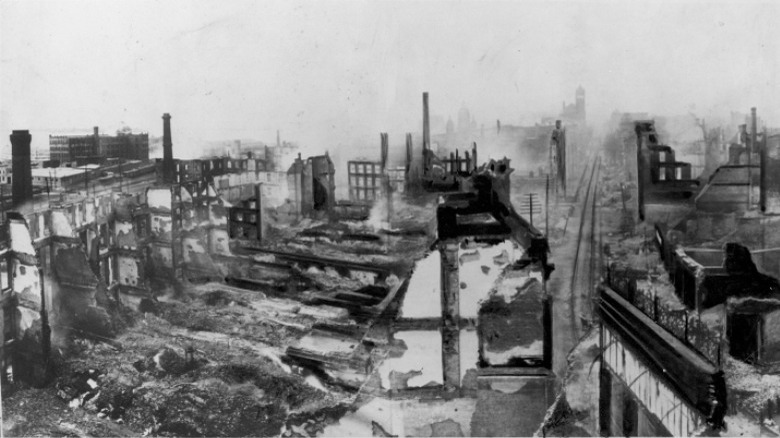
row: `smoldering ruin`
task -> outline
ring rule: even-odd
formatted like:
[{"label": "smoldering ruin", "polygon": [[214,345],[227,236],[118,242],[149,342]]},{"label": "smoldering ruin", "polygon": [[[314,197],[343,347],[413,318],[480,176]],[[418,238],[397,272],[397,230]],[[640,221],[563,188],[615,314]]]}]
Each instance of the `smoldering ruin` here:
[{"label": "smoldering ruin", "polygon": [[[632,100],[637,112],[612,109],[603,85],[593,94],[577,81],[565,91],[574,101],[525,109],[514,118],[473,113],[439,90],[415,89],[413,99],[398,90],[394,106],[415,111],[388,121],[358,147],[329,138],[343,128],[314,129],[301,123],[274,128],[275,142],[244,138],[194,143],[192,125],[214,130],[210,111],[157,110],[147,133],[124,126],[112,134],[100,125],[75,133],[20,124],[9,129],[10,160],[0,161],[0,258],[2,433],[12,436],[770,436],[780,435],[780,236],[780,134],[775,111],[764,102],[728,107],[729,117],[715,117],[695,108],[643,111],[643,101]],[[322,141],[300,141],[292,126],[321,135]],[[239,108],[226,127],[243,138]],[[490,50],[476,63],[498,63]],[[289,102],[276,102],[282,115]],[[495,108],[510,107],[495,98]]]}]

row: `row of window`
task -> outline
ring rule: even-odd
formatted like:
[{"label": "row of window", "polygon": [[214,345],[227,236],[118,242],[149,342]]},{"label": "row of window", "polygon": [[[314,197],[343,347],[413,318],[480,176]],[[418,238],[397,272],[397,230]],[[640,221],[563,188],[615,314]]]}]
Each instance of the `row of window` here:
[{"label": "row of window", "polygon": [[348,174],[381,174],[381,165],[376,163],[358,163],[350,162],[348,169],[349,169]]},{"label": "row of window", "polygon": [[367,188],[354,188],[350,188],[350,199],[354,201],[358,201],[367,200],[372,201],[376,199],[378,191],[376,188],[367,187]]},{"label": "row of window", "polygon": [[359,187],[376,188],[381,179],[376,176],[365,176],[361,177],[357,176],[350,176],[349,183],[350,187]]}]

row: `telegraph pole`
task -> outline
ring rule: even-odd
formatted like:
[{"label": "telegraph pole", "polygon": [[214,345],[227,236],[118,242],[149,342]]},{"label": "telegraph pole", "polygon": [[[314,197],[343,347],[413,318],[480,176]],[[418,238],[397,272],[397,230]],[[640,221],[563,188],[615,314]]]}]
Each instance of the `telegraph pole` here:
[{"label": "telegraph pole", "polygon": [[548,172],[546,177],[545,200],[545,236],[549,237],[549,193],[550,177]]}]

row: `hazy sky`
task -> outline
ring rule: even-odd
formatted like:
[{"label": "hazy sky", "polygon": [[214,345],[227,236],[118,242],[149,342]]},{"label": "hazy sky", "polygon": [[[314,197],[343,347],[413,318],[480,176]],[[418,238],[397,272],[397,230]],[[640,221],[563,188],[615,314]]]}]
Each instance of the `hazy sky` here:
[{"label": "hazy sky", "polygon": [[188,156],[186,148],[206,139],[254,138],[272,141],[278,128],[285,139],[296,140],[317,151],[366,140],[377,143],[380,130],[390,132],[390,143],[402,143],[404,131],[421,131],[421,92],[430,92],[432,114],[455,117],[464,103],[480,123],[517,123],[524,117],[558,114],[563,100],[571,102],[578,84],[586,88],[589,120],[603,119],[614,109],[672,114],[744,111],[754,105],[771,126],[780,126],[780,89],[778,72],[780,49],[780,7],[777,2],[698,2],[362,1],[69,1],[1,0],[0,7],[0,130],[5,150],[11,129],[30,129],[35,147],[47,146],[49,134],[76,129],[87,132],[96,124],[109,133],[125,125],[159,136],[162,130],[161,113],[171,112],[175,155]]}]

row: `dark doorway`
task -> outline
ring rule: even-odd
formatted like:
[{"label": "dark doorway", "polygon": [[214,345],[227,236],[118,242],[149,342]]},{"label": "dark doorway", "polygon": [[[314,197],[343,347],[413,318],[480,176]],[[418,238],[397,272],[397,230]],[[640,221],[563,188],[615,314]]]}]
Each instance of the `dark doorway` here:
[{"label": "dark doorway", "polygon": [[313,178],[313,208],[318,211],[327,209],[328,205],[328,199],[329,197],[328,190],[322,183],[319,178]]},{"label": "dark doorway", "polygon": [[760,320],[759,315],[734,313],[728,316],[727,325],[727,330],[729,342],[729,353],[735,358],[751,364],[756,363],[759,359],[759,338]]}]

